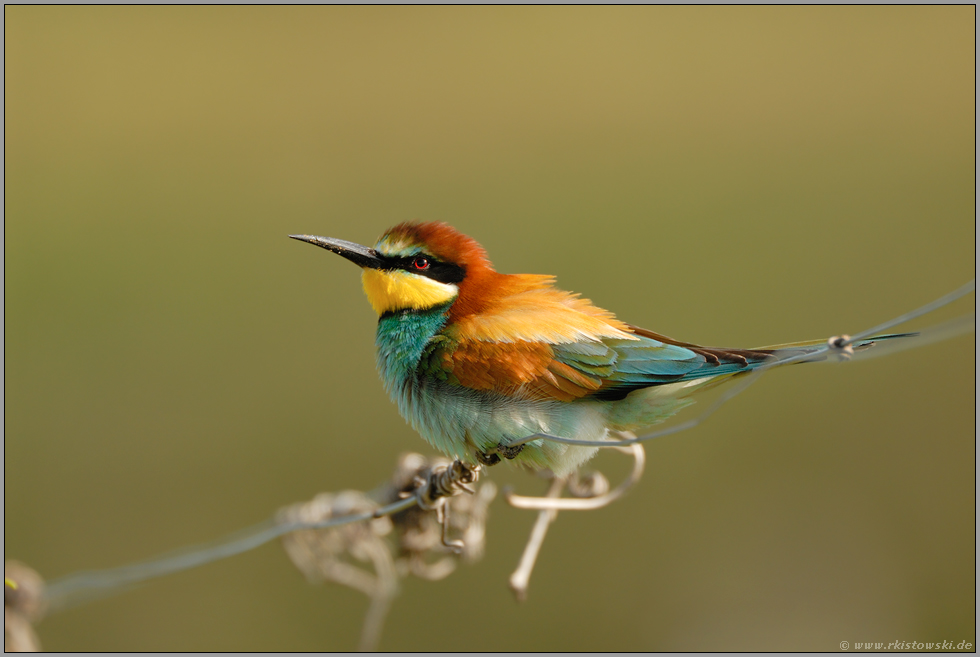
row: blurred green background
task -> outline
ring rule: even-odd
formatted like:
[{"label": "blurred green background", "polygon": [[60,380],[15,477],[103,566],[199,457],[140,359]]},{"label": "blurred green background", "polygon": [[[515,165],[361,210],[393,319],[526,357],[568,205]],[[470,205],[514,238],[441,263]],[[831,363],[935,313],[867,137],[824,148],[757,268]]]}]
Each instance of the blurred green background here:
[{"label": "blurred green background", "polygon": [[[52,579],[77,570],[117,566],[238,530],[323,490],[370,489],[388,476],[400,451],[429,449],[399,417],[374,372],[373,318],[352,265],[285,236],[310,232],[369,244],[389,226],[405,219],[445,220],[481,241],[501,272],[547,273],[628,321],[686,340],[725,346],[750,346],[860,331],[925,303],[972,279],[975,265],[975,7],[681,8],[5,7],[4,550]],[[975,640],[975,344],[973,335],[867,362],[794,368],[769,375],[700,427],[652,443],[646,479],[623,501],[603,511],[561,514],[545,544],[526,604],[515,604],[506,585],[534,519],[497,501],[491,511],[487,557],[439,583],[408,581],[387,620],[382,650],[836,650],[841,641]],[[47,618],[37,629],[49,650],[353,650],[368,602],[346,588],[309,586],[275,544]],[[501,466],[492,479],[537,494],[544,483]],[[621,455],[607,454],[595,462],[617,476],[625,471]],[[973,296],[919,325],[974,310]]]}]

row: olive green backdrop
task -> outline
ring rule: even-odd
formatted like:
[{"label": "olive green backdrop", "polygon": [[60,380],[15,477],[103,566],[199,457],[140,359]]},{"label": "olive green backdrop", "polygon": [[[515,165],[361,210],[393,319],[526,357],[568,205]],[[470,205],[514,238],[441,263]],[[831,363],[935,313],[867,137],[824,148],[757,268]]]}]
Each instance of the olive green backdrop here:
[{"label": "olive green backdrop", "polygon": [[[688,341],[747,347],[859,331],[932,300],[973,278],[975,261],[974,7],[791,8],[376,8],[9,7],[5,9],[4,555],[26,561],[48,578],[135,561],[245,527],[322,490],[370,489],[387,477],[400,451],[429,449],[398,416],[374,373],[373,315],[351,264],[285,236],[311,232],[370,244],[391,224],[413,218],[447,221],[483,242],[500,271],[546,273],[629,321]],[[700,427],[650,444],[647,475],[630,497],[603,511],[561,514],[548,538],[526,604],[516,604],[506,588],[534,516],[494,503],[485,560],[437,583],[409,581],[392,609],[380,646],[390,650],[836,650],[841,641],[975,640],[975,341],[971,335],[869,362],[800,367],[770,374]],[[349,650],[356,645],[367,600],[346,588],[309,586],[273,543],[248,554],[163,579],[45,620],[37,629],[51,650]],[[534,494],[544,483],[501,465],[489,476]],[[617,476],[625,472],[621,455],[606,454],[596,464]],[[973,296],[935,315],[936,320],[974,311]]]}]

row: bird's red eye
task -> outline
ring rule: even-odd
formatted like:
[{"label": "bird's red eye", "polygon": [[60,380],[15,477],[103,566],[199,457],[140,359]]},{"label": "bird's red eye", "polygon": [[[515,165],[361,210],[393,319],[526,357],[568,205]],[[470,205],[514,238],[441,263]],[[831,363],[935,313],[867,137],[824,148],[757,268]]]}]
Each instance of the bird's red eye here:
[{"label": "bird's red eye", "polygon": [[429,268],[430,264],[427,258],[419,256],[414,259],[413,264],[414,268],[418,270],[425,270]]}]

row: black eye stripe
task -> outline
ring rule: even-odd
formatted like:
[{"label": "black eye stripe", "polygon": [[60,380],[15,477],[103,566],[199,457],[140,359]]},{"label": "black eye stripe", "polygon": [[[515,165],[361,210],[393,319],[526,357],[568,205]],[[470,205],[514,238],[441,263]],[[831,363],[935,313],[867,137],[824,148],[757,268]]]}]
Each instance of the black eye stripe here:
[{"label": "black eye stripe", "polygon": [[456,284],[461,282],[465,277],[465,268],[451,263],[445,263],[429,255],[422,256],[428,261],[428,267],[421,270],[415,266],[415,262],[421,256],[417,255],[407,257],[385,256],[378,254],[385,263],[387,269],[407,271],[419,275],[444,283]]}]

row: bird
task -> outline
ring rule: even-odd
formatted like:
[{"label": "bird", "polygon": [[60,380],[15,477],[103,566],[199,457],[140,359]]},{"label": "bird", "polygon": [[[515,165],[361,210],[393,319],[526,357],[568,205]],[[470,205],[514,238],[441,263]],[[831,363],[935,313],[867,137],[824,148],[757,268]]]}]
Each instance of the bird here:
[{"label": "bird", "polygon": [[[402,416],[437,451],[468,464],[490,466],[504,460],[563,478],[593,457],[600,447],[571,445],[540,438],[512,447],[523,438],[541,434],[591,441],[615,441],[619,432],[635,432],[663,422],[693,402],[692,395],[778,358],[819,350],[826,341],[747,349],[707,347],[680,341],[624,322],[579,295],[556,288],[554,276],[498,273],[479,242],[443,222],[403,222],[386,231],[372,248],[332,237],[289,235],[337,254],[362,268],[362,287],[377,316],[376,363],[383,384]],[[894,335],[860,341],[854,348],[868,348],[874,340],[902,336]]]}]

